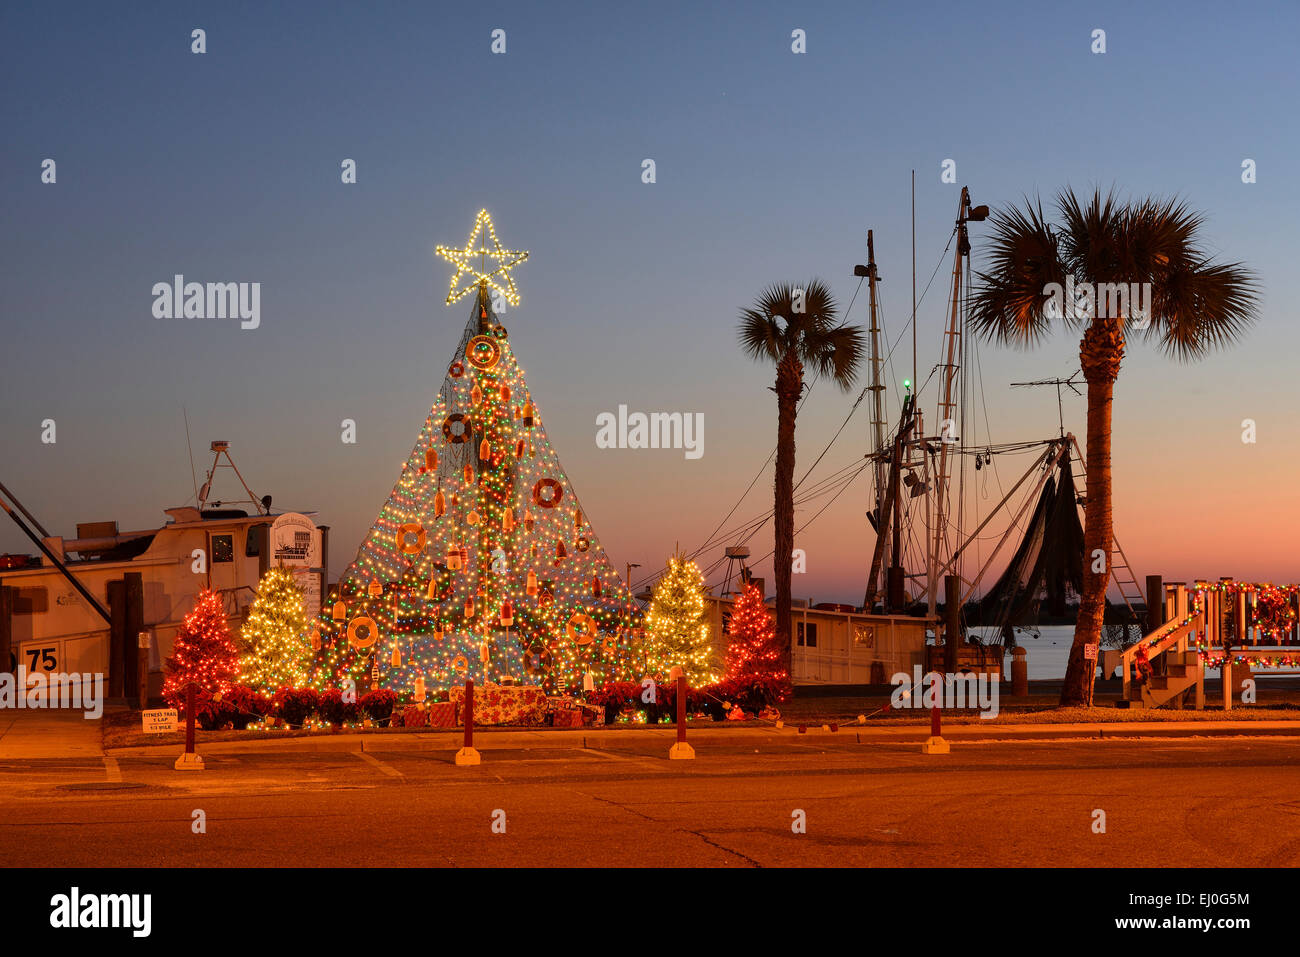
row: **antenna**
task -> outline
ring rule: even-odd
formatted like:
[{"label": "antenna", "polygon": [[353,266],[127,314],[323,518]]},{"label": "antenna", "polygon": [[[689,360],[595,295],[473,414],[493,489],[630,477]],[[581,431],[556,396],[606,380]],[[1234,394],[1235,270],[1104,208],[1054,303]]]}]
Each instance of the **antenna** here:
[{"label": "antenna", "polygon": [[[250,488],[235,465],[229,453],[229,442],[225,440],[215,440],[210,443],[210,449],[214,454],[213,464],[207,474],[206,481],[198,494],[199,498],[198,506],[201,512],[206,505],[211,492],[214,475],[219,467],[232,469],[248,496],[247,500],[238,500],[229,504],[241,504],[245,502],[252,504],[259,514],[270,515],[271,495],[264,496],[259,500]],[[218,501],[211,503],[219,508],[224,503]],[[226,465],[220,465],[222,455],[226,458]]]},{"label": "antenna", "polygon": [[197,476],[193,457],[192,444],[188,422],[187,409],[183,405],[183,414],[184,418],[187,442],[187,447],[189,455],[196,505],[200,504],[200,499],[197,480]]},{"label": "antenna", "polygon": [[1031,387],[1052,386],[1056,387],[1058,403],[1058,416],[1060,437],[1064,438],[1065,434],[1063,424],[1062,387],[1069,387],[1078,397],[1083,395],[1076,386],[1082,384],[1076,380],[1076,376],[1080,375],[1081,370],[1075,370],[1067,380],[1058,378],[1028,382],[1019,382],[1011,383],[1011,387]]}]

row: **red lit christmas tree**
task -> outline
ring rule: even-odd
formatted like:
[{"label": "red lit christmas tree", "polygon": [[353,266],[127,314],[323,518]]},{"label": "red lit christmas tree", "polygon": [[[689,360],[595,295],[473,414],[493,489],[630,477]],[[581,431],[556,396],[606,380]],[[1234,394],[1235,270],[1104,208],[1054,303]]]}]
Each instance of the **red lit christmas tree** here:
[{"label": "red lit christmas tree", "polygon": [[782,664],[781,646],[776,636],[772,617],[765,604],[762,591],[758,586],[750,583],[733,605],[729,628],[729,643],[727,649],[727,678],[754,676],[772,680],[781,686],[789,686],[789,676]]},{"label": "red lit christmas tree", "polygon": [[222,595],[205,588],[197,597],[193,609],[186,615],[176,636],[172,655],[165,660],[163,696],[174,707],[183,707],[188,685],[194,683],[201,698],[210,698],[213,694],[229,692],[234,683],[239,669],[239,652],[228,631]]}]

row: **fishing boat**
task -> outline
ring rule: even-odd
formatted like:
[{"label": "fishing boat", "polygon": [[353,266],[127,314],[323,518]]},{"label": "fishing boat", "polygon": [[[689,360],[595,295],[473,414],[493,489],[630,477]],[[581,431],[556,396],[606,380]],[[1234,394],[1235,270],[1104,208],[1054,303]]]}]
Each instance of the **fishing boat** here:
[{"label": "fishing boat", "polygon": [[[195,504],[163,509],[167,522],[152,528],[122,531],[116,521],[78,523],[75,538],[54,535],[1,483],[0,506],[38,549],[39,555],[4,556],[0,564],[0,668],[25,669],[26,673],[104,674],[110,700],[134,701],[160,694],[162,663],[171,653],[175,635],[200,590],[213,589],[223,596],[232,633],[242,624],[261,577],[272,565],[282,563],[296,571],[310,613],[319,612],[328,552],[328,526],[316,526],[311,513],[273,512],[271,496],[256,497],[234,464],[226,441],[212,441],[213,463],[201,488],[196,489]],[[225,502],[212,498],[215,477],[232,470],[244,494]]]}]

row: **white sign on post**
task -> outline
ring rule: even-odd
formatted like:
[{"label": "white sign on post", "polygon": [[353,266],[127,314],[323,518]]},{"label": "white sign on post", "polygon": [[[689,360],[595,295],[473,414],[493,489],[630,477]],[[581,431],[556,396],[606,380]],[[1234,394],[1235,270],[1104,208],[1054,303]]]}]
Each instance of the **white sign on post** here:
[{"label": "white sign on post", "polygon": [[178,731],[178,713],[176,709],[142,710],[142,718],[143,732],[151,734]]},{"label": "white sign on post", "polygon": [[1098,644],[1085,644],[1084,649],[1084,658],[1088,660],[1096,660],[1098,656]]},{"label": "white sign on post", "polygon": [[323,570],[322,563],[322,534],[310,518],[302,514],[289,512],[277,517],[268,532],[268,564],[272,566],[282,564],[294,574],[296,584],[303,593],[305,610],[310,618],[320,613]]}]

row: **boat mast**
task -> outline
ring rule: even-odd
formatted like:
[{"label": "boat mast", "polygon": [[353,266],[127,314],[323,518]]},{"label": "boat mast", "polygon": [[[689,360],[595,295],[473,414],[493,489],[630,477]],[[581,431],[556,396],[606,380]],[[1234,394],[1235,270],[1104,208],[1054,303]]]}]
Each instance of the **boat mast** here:
[{"label": "boat mast", "polygon": [[[875,479],[875,514],[878,524],[885,513],[884,505],[887,493],[887,468],[885,460],[885,420],[883,390],[880,374],[881,356],[877,307],[877,292],[878,272],[874,257],[873,231],[869,229],[867,237],[868,252],[867,275],[869,290],[871,350],[871,382],[869,387],[873,397],[873,447]],[[890,534],[888,523],[876,530],[879,537]],[[877,587],[874,578],[870,585],[873,592]]]},{"label": "boat mast", "polygon": [[943,374],[941,395],[937,409],[938,443],[938,459],[934,485],[935,515],[927,557],[927,592],[928,614],[935,614],[939,581],[938,576],[945,530],[945,513],[950,479],[948,458],[950,447],[958,442],[954,386],[957,382],[962,330],[963,325],[960,310],[963,262],[969,255],[971,249],[966,226],[968,222],[984,221],[988,214],[987,206],[971,208],[968,187],[962,187],[956,228],[958,240],[953,269],[950,318],[946,331],[946,361],[942,364]]}]

